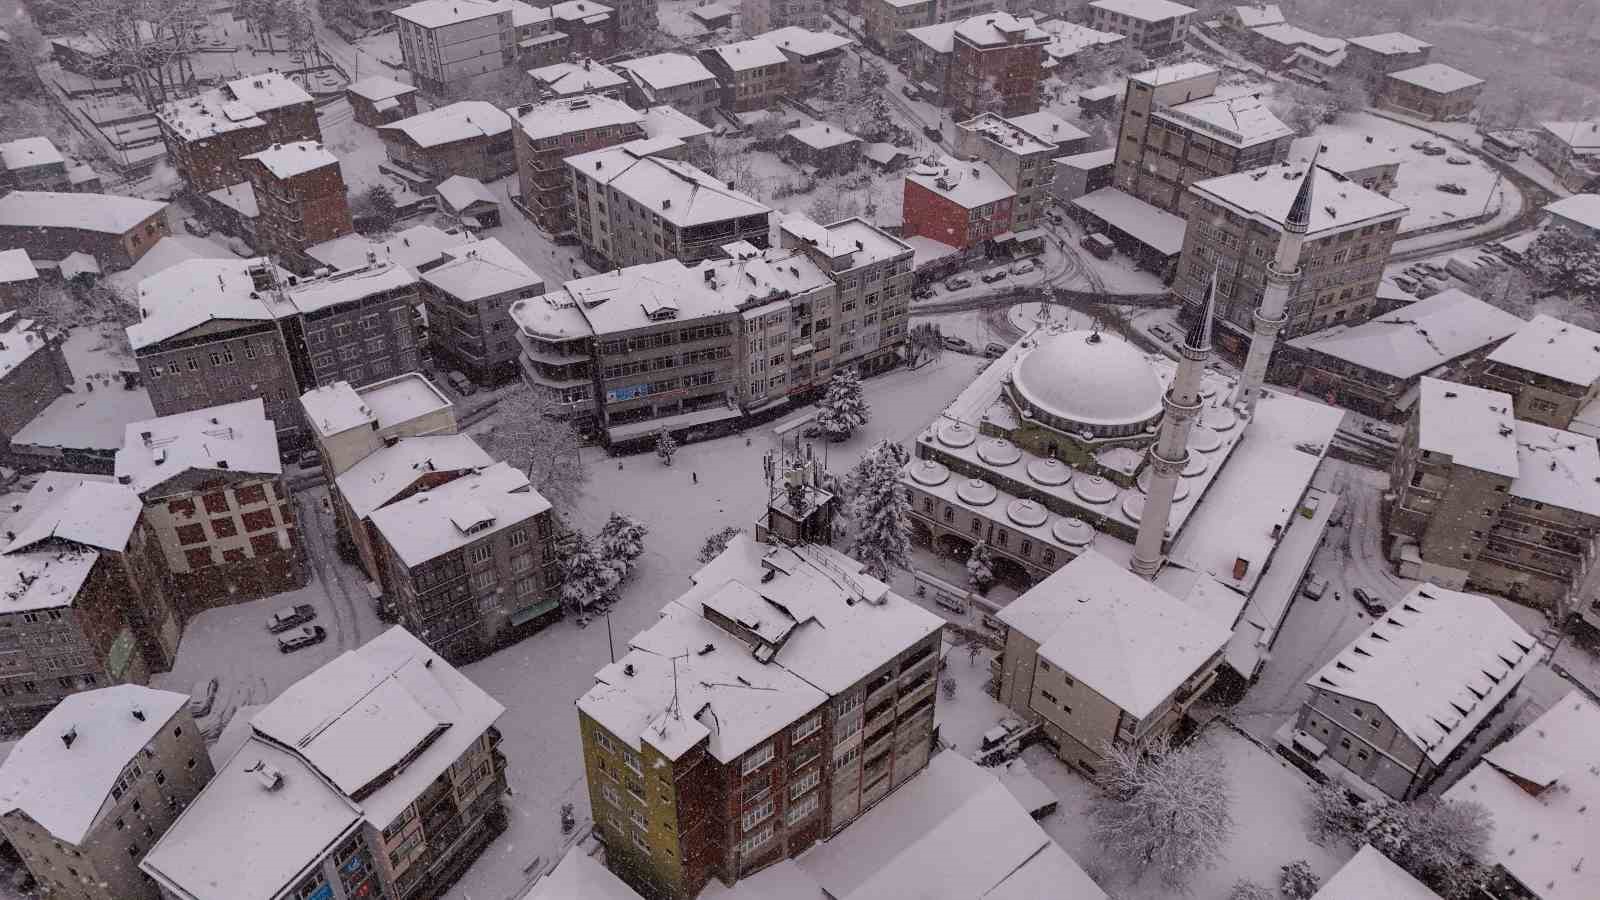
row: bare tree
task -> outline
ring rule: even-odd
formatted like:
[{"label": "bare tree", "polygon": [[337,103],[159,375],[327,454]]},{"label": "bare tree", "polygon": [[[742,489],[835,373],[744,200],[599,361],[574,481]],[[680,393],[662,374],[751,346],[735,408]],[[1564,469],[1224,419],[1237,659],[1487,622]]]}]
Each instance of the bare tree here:
[{"label": "bare tree", "polygon": [[1101,781],[1105,792],[1091,806],[1092,831],[1109,858],[1120,861],[1138,877],[1155,870],[1165,887],[1182,892],[1198,871],[1215,868],[1234,830],[1229,783],[1221,761],[1194,747],[1136,746],[1126,747],[1106,746]]},{"label": "bare tree", "polygon": [[535,488],[548,500],[560,515],[573,509],[582,496],[589,473],[581,461],[579,435],[570,422],[558,417],[557,405],[552,397],[524,389],[499,400],[498,409],[500,421],[494,432],[495,447],[506,461],[524,471]]},{"label": "bare tree", "polygon": [[93,48],[99,50],[109,71],[135,88],[152,107],[173,96],[178,87],[192,78],[187,57],[194,51],[196,29],[205,22],[205,12],[198,0],[63,0],[60,6],[63,30],[79,34]]}]

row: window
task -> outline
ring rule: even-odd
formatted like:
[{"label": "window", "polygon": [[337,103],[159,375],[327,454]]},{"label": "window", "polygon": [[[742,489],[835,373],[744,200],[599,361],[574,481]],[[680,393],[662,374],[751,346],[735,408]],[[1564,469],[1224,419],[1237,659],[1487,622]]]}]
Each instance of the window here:
[{"label": "window", "polygon": [[518,554],[512,558],[511,568],[513,572],[519,574],[527,572],[533,568],[533,555],[527,552]]},{"label": "window", "polygon": [[487,562],[491,559],[492,552],[490,546],[486,544],[481,544],[470,548],[468,554],[470,562],[474,564],[481,564]]},{"label": "window", "polygon": [[471,576],[471,583],[474,589],[479,590],[485,590],[492,589],[497,581],[497,573],[492,569],[486,569],[476,573]]},{"label": "window", "polygon": [[814,768],[789,784],[789,796],[792,801],[809,791],[820,783],[820,769]]},{"label": "window", "polygon": [[756,833],[748,835],[738,843],[738,850],[741,855],[752,853],[770,841],[773,835],[773,830],[771,826],[766,826]]},{"label": "window", "polygon": [[791,742],[798,742],[808,737],[820,729],[822,718],[821,712],[817,712],[804,720],[794,728],[791,738]]},{"label": "window", "polygon": [[642,774],[642,763],[639,755],[629,749],[623,748],[621,751],[623,758],[624,765],[636,774]]},{"label": "window", "polygon": [[769,798],[744,813],[741,820],[743,830],[747,832],[771,817],[775,809],[775,799]]},{"label": "window", "polygon": [[746,755],[742,764],[742,774],[748,775],[773,759],[774,755],[774,747],[770,742]]},{"label": "window", "polygon": [[792,826],[804,819],[817,809],[819,805],[819,795],[811,794],[797,804],[788,809],[785,816],[785,820],[788,825]]},{"label": "window", "polygon": [[509,538],[510,547],[518,547],[527,543],[528,539],[528,535],[525,529],[518,529],[510,533]]}]

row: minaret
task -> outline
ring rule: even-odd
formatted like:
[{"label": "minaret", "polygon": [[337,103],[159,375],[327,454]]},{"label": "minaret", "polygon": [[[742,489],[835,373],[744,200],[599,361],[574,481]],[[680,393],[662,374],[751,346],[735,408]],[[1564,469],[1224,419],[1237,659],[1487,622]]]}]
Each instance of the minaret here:
[{"label": "minaret", "polygon": [[1148,579],[1153,578],[1159,568],[1162,557],[1162,545],[1176,489],[1189,456],[1187,445],[1192,427],[1202,408],[1202,384],[1204,371],[1211,354],[1211,336],[1218,277],[1214,271],[1201,306],[1201,313],[1190,326],[1183,344],[1179,348],[1181,359],[1171,386],[1163,399],[1164,416],[1156,442],[1149,450],[1151,474],[1143,512],[1140,519],[1131,568],[1135,574]]},{"label": "minaret", "polygon": [[1314,151],[1286,219],[1274,258],[1268,266],[1265,289],[1259,307],[1255,310],[1252,340],[1235,399],[1235,405],[1240,406],[1246,417],[1251,417],[1260,394],[1277,335],[1285,322],[1288,301],[1301,275],[1300,255],[1308,228],[1313,199],[1313,182],[1318,152]]}]

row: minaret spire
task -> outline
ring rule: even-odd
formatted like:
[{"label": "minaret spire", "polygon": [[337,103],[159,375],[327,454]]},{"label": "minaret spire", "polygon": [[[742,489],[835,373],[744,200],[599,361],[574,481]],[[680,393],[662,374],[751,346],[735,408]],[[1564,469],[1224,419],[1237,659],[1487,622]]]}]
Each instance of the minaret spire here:
[{"label": "minaret spire", "polygon": [[1201,315],[1190,327],[1179,349],[1181,358],[1171,386],[1163,399],[1165,414],[1155,443],[1149,450],[1150,473],[1144,508],[1140,518],[1131,570],[1146,579],[1154,577],[1160,567],[1163,543],[1177,486],[1189,457],[1188,440],[1194,422],[1201,412],[1204,370],[1211,354],[1211,336],[1217,291],[1218,274],[1214,269],[1201,304]]},{"label": "minaret spire", "polygon": [[1252,417],[1260,394],[1277,335],[1285,323],[1288,302],[1301,276],[1300,257],[1314,207],[1314,185],[1320,152],[1320,145],[1312,154],[1283,224],[1282,231],[1274,257],[1267,269],[1266,285],[1259,305],[1255,311],[1251,344],[1234,402],[1247,417]]}]

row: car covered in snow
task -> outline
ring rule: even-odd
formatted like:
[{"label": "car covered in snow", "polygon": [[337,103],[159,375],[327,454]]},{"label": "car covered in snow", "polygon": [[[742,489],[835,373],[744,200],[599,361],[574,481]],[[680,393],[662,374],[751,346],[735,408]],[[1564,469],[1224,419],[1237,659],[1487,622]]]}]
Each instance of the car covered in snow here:
[{"label": "car covered in snow", "polygon": [[985,272],[980,276],[980,280],[986,284],[994,283],[1003,280],[1007,277],[1007,271],[1003,268],[998,268]]},{"label": "car covered in snow", "polygon": [[199,680],[193,685],[188,703],[188,709],[191,716],[198,719],[208,715],[212,709],[218,689],[218,681],[215,677]]},{"label": "car covered in snow", "polygon": [[299,604],[280,609],[271,614],[267,621],[267,628],[270,633],[279,633],[313,620],[317,614],[313,606],[309,604]]},{"label": "car covered in snow", "polygon": [[974,351],[974,346],[968,341],[959,337],[947,335],[940,335],[940,342],[944,349],[950,350],[956,352],[969,353]]},{"label": "car covered in snow", "polygon": [[1011,275],[1023,275],[1033,272],[1036,267],[1034,260],[1030,259],[1025,259],[1017,262],[1012,265],[1009,270]]},{"label": "car covered in snow", "polygon": [[302,626],[294,630],[279,636],[278,641],[280,652],[285,654],[320,643],[326,639],[327,634],[325,629],[321,626]]},{"label": "car covered in snow", "polygon": [[1313,600],[1318,600],[1325,594],[1329,581],[1324,577],[1313,575],[1308,575],[1303,582],[1301,592],[1305,596]]},{"label": "car covered in snow", "polygon": [[958,274],[951,276],[944,281],[945,290],[953,291],[970,287],[972,284],[971,279],[965,275]]},{"label": "car covered in snow", "polygon": [[1355,599],[1369,614],[1376,616],[1382,615],[1387,612],[1388,606],[1361,587],[1356,587],[1351,590]]},{"label": "car covered in snow", "polygon": [[1457,196],[1465,195],[1468,193],[1465,188],[1453,182],[1440,183],[1436,186],[1438,191]]}]

